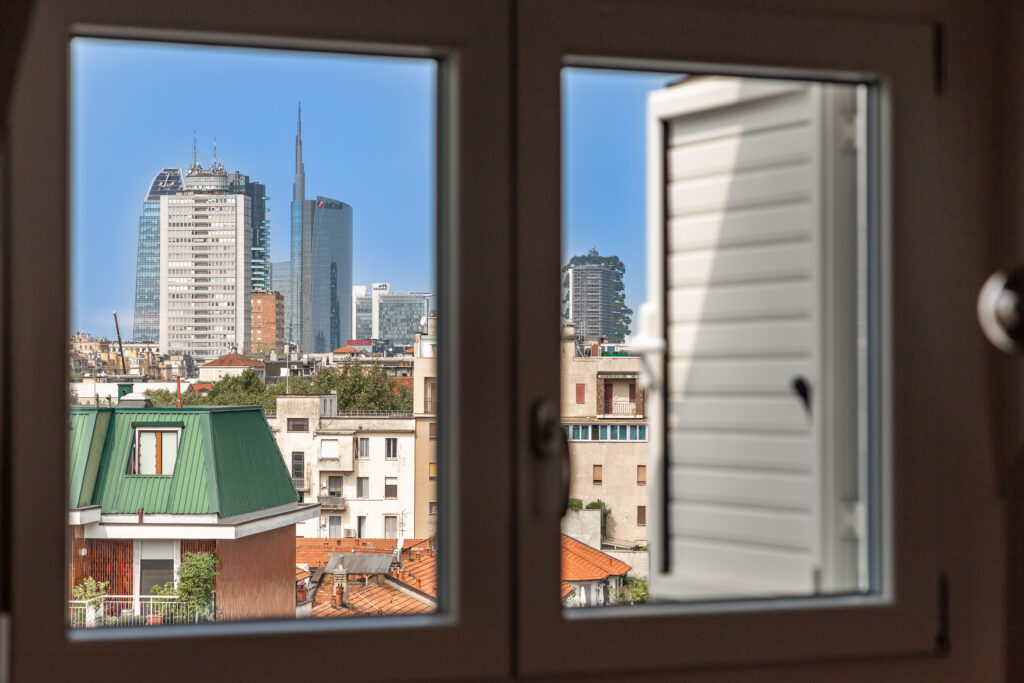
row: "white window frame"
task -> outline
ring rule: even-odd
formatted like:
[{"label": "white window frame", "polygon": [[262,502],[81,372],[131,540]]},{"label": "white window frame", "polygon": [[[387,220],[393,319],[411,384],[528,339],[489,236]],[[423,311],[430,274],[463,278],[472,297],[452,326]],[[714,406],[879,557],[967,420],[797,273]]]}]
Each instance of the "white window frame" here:
[{"label": "white window frame", "polygon": [[[29,13],[27,34],[18,56],[15,85],[5,106],[0,172],[4,250],[2,288],[4,338],[24,338],[3,348],[5,396],[20,396],[17,402],[3,402],[5,445],[4,489],[14,492],[3,527],[20,529],[17,538],[3,537],[3,556],[35,560],[3,562],[3,609],[7,595],[36,596],[30,603],[16,598],[9,623],[10,631],[12,679],[57,678],[70,669],[83,680],[128,681],[167,656],[210,662],[193,673],[198,680],[214,676],[217,661],[233,661],[234,674],[253,680],[281,680],[294,675],[294,652],[312,650],[345,658],[347,680],[461,677],[472,680],[505,675],[510,669],[511,487],[486,472],[509,471],[509,451],[490,447],[494,443],[512,444],[512,415],[506,411],[485,424],[459,418],[454,410],[438,412],[444,433],[437,451],[449,460],[437,485],[444,508],[440,521],[439,614],[371,620],[295,620],[208,624],[190,631],[161,628],[66,630],[67,581],[52,591],[38,591],[37,565],[65,567],[70,534],[63,504],[39,513],[23,496],[66,497],[68,430],[53,426],[66,424],[67,363],[24,364],[28,357],[67,357],[69,236],[68,183],[69,40],[73,35],[431,58],[438,58],[436,169],[437,281],[440,337],[454,341],[441,347],[438,365],[447,387],[441,407],[511,399],[466,378],[492,372],[493,354],[511,357],[511,326],[504,308],[492,302],[510,300],[512,273],[510,263],[487,263],[461,255],[511,250],[510,148],[494,141],[505,139],[510,98],[508,6],[503,2],[479,4],[470,0],[344,0],[330,8],[303,6],[284,12],[271,0],[255,0],[247,6],[140,6],[126,0],[90,5],[64,0],[40,0]],[[498,336],[485,355],[459,348],[471,329],[487,329]],[[473,575],[469,548],[489,546],[494,567],[484,582]],[[489,528],[474,527],[459,510],[496,505]],[[24,144],[33,138],[50,141],[46,154],[29,153]],[[473,468],[460,472],[458,452],[478,452]],[[464,652],[455,660],[436,656],[454,643]],[[463,225],[477,224],[487,215],[488,231],[458,229]],[[495,278],[486,291],[459,285]],[[404,658],[389,657],[394,642],[403,642]]]},{"label": "white window frame", "polygon": [[[176,432],[175,467],[177,462],[178,453],[180,450],[183,427],[148,427],[139,425],[135,427],[135,431],[130,465],[137,469],[141,468],[141,434],[144,432],[155,432],[159,433],[168,432]],[[168,473],[144,474],[136,472],[127,476],[164,476],[169,477],[173,476],[173,466],[172,471]]]},{"label": "white window frame", "polygon": [[[874,159],[880,190],[873,204],[884,219],[900,208],[906,230],[924,216],[937,220],[926,196],[909,191],[921,183],[941,188],[941,178],[922,170],[924,142],[916,149],[894,143],[889,131],[922,130],[938,115],[934,81],[935,29],[928,25],[826,19],[764,12],[711,11],[689,6],[609,0],[598,12],[579,4],[520,0],[518,16],[517,86],[521,126],[517,130],[517,262],[534,275],[517,280],[518,309],[517,330],[520,443],[532,443],[531,419],[536,402],[543,397],[560,406],[560,369],[556,334],[542,351],[535,346],[535,325],[557,330],[562,218],[561,70],[565,65],[788,77],[821,77],[878,84],[881,159]],[[942,610],[942,575],[930,562],[931,546],[921,551],[920,539],[907,536],[915,508],[928,509],[928,488],[915,484],[909,462],[924,456],[918,444],[906,438],[892,446],[904,459],[884,457],[880,495],[882,502],[891,501],[893,477],[902,483],[895,506],[884,505],[874,533],[882,532],[883,594],[784,600],[651,605],[621,610],[562,610],[553,592],[560,574],[557,538],[561,501],[538,500],[537,490],[560,491],[561,457],[540,458],[528,448],[518,451],[520,470],[533,484],[519,489],[517,584],[519,588],[518,664],[523,675],[545,676],[615,670],[625,666],[685,668],[865,656],[920,655],[936,652],[935,614]],[[908,394],[915,389],[907,372],[888,379],[893,349],[887,336],[882,341],[882,404],[893,406],[893,386]],[[623,642],[664,643],[667,636],[672,644],[644,649],[643,664],[623,664],[618,646]],[[660,409],[645,395],[645,414],[652,423],[647,435],[652,453],[658,450],[653,427]],[[880,260],[881,291],[890,297],[895,290],[887,260]],[[900,417],[916,423],[910,432],[931,428],[922,412],[904,411]],[[649,478],[648,526],[661,476],[655,468]],[[890,299],[883,297],[880,317],[884,333],[891,335]],[[881,252],[898,262],[903,255],[888,251],[889,225],[882,221]],[[551,584],[553,593],[541,602],[534,588]],[[648,261],[660,258],[659,245],[648,244]],[[882,442],[892,437],[891,422],[883,423]]]}]

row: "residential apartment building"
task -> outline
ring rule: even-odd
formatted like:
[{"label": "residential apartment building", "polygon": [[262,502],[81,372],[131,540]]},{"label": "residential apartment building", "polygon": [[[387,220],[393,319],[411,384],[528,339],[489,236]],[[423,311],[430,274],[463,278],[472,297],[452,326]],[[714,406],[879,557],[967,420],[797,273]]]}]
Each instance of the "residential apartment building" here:
[{"label": "residential apartment building", "polygon": [[172,377],[175,366],[171,359],[163,359],[159,352],[159,346],[154,342],[123,342],[119,347],[118,342],[104,339],[96,339],[85,333],[75,333],[70,342],[70,353],[71,373],[95,377],[110,376],[129,376],[139,378],[166,379]]},{"label": "residential apartment building", "polygon": [[247,349],[250,342],[250,311],[252,216],[250,199],[245,193],[231,192],[223,165],[215,160],[209,168],[203,168],[194,159],[185,177],[183,192],[160,196],[160,349],[162,354],[189,353],[200,362]]},{"label": "residential apartment building", "polygon": [[228,175],[229,192],[242,193],[248,197],[251,209],[252,236],[250,285],[252,292],[271,292],[271,280],[269,254],[270,244],[270,229],[266,205],[266,185],[252,180],[247,176],[236,171]]},{"label": "residential apartment building", "polygon": [[276,414],[267,418],[274,436],[301,499],[321,504],[321,516],[297,526],[296,535],[308,538],[411,538],[416,527],[414,471],[416,463],[415,424],[411,413],[337,413],[337,395],[282,395],[277,397]]},{"label": "residential apartment building", "polygon": [[266,377],[264,362],[238,354],[227,354],[207,362],[200,367],[198,377],[200,382],[215,382],[225,377],[235,377],[240,376],[247,370],[255,371],[261,381],[265,381]]},{"label": "residential apartment building", "polygon": [[278,293],[252,293],[251,298],[251,353],[259,353],[265,349],[282,350],[284,343],[284,297]]},{"label": "residential apartment building", "polygon": [[[616,285],[621,286],[621,279],[612,267],[601,263],[581,263],[567,268],[563,286],[563,314],[566,319],[573,322],[578,332],[587,339],[604,337],[616,341],[623,341],[615,335],[616,322],[615,317]],[[595,249],[591,250],[587,256],[596,259],[600,258]]]},{"label": "residential apartment building", "polygon": [[647,545],[647,513],[649,496],[647,486],[648,444],[647,423],[644,412],[644,391],[639,382],[641,359],[634,356],[602,355],[596,339],[588,348],[590,355],[580,354],[575,326],[569,322],[562,327],[561,386],[561,410],[563,425],[569,439],[570,461],[570,498],[580,498],[585,505],[601,499],[610,510],[602,533],[605,543],[625,547]]},{"label": "residential apartment building", "polygon": [[155,175],[143,203],[143,212],[139,219],[135,289],[135,296],[132,340],[139,342],[159,342],[160,284],[160,196],[178,193],[183,189],[183,175],[180,168],[164,168]]},{"label": "residential apartment building", "polygon": [[438,411],[437,320],[435,316],[429,316],[423,331],[416,335],[413,360],[413,413],[415,421],[416,447],[415,498],[417,523],[414,534],[418,537],[430,536],[437,532],[438,509],[437,482],[439,464],[437,455],[438,429],[437,415]]},{"label": "residential apartment building", "polygon": [[[216,582],[216,611],[208,617],[219,619],[292,618],[295,614],[294,569],[294,525],[319,516],[317,504],[300,504],[259,407],[226,407],[152,408],[142,394],[128,394],[113,408],[72,408],[68,522],[73,536],[68,582],[74,587],[88,577],[110,583],[110,594],[101,607],[101,618],[145,617],[154,604],[152,587],[176,580],[177,570],[186,552],[215,552],[220,562]],[[72,626],[88,626],[101,623],[73,600],[70,606]],[[161,623],[152,620],[127,623]]]},{"label": "residential apartment building", "polygon": [[346,203],[320,195],[314,200],[306,200],[304,166],[302,159],[301,112],[300,107],[295,146],[295,176],[290,216],[291,282],[286,299],[289,341],[298,343],[304,353],[323,353],[341,347],[351,334],[352,248],[353,208]]}]

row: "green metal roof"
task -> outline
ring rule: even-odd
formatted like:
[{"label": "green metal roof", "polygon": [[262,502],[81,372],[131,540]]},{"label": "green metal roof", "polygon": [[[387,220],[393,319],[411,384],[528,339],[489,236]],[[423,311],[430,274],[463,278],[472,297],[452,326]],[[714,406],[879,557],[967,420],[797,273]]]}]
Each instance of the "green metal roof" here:
[{"label": "green metal roof", "polygon": [[[135,513],[141,508],[147,513],[186,514],[217,514],[222,517],[257,511],[299,500],[288,472],[261,410],[255,407],[233,408],[201,407],[181,408],[76,408],[71,411],[70,495],[71,506],[100,505],[103,513]],[[138,426],[176,426],[182,429],[172,476],[127,475],[132,443]]]},{"label": "green metal roof", "polygon": [[299,501],[289,473],[261,409],[224,412],[216,412],[211,415],[216,474],[220,501],[220,514],[225,517]]}]

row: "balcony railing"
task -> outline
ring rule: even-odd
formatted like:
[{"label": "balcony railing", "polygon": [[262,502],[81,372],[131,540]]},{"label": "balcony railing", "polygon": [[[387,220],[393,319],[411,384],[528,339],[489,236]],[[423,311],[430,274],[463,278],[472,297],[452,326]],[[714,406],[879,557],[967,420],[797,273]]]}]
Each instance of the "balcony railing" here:
[{"label": "balcony railing", "polygon": [[340,495],[322,495],[318,497],[318,501],[322,508],[323,509],[336,509],[340,510],[345,508],[346,503],[344,497]]},{"label": "balcony railing", "polygon": [[625,401],[615,401],[610,405],[606,403],[603,407],[604,409],[602,414],[607,415],[637,415],[636,403]]},{"label": "balcony railing", "polygon": [[179,600],[176,596],[132,595],[109,595],[91,600],[69,600],[69,623],[72,628],[86,628],[112,626],[139,626],[211,622],[215,620],[215,609],[208,610],[200,609],[192,603]]}]

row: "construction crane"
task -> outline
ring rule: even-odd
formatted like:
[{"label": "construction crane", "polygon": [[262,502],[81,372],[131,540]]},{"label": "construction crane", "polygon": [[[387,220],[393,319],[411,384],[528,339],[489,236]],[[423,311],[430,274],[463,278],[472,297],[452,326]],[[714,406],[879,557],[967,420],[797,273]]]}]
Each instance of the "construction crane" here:
[{"label": "construction crane", "polygon": [[128,375],[126,365],[122,342],[117,316],[117,311],[115,310],[113,314],[117,336],[122,368],[122,375]]}]

